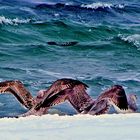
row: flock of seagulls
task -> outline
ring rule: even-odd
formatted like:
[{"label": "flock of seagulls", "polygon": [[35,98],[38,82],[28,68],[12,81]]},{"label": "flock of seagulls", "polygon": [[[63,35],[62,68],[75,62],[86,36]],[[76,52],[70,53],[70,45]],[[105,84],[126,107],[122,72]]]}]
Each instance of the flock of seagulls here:
[{"label": "flock of seagulls", "polygon": [[119,113],[129,113],[136,112],[138,108],[136,102],[137,98],[135,94],[130,94],[126,95],[124,90],[122,86],[118,85],[115,85],[108,89],[104,91],[96,98],[98,99],[94,99],[85,91],[88,87],[86,84],[80,81],[72,79],[68,79],[64,78],[65,79],[60,79],[54,82],[49,88],[45,90],[41,90],[38,92],[36,97],[33,97],[29,91],[25,88],[21,81],[8,81],[0,82],[0,93],[9,93],[13,94],[16,98],[24,107],[28,109],[29,110],[25,113],[18,116],[16,117],[23,117],[31,115],[36,115],[40,116],[48,113],[48,111],[51,107],[59,104],[63,102],[68,101],[78,113],[85,114],[97,115],[104,114],[108,113],[111,107],[113,107],[116,112]]}]

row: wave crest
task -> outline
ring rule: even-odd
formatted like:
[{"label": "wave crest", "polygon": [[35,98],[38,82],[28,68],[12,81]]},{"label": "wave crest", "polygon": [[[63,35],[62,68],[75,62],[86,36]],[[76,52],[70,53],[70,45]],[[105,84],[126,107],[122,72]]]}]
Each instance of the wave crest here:
[{"label": "wave crest", "polygon": [[86,4],[77,5],[70,3],[61,3],[49,4],[45,3],[39,4],[35,7],[38,8],[42,9],[45,8],[66,8],[67,10],[67,7],[70,11],[70,9],[72,10],[77,9],[81,9],[79,10],[83,9],[94,10],[98,10],[99,8],[103,9],[107,8],[109,9],[114,8],[121,9],[125,8],[125,5],[123,4],[116,4],[108,3],[98,2],[94,2],[96,3]]},{"label": "wave crest", "polygon": [[99,3],[86,4],[82,4],[81,7],[83,8],[92,9],[105,8],[120,8],[121,9],[125,7],[123,4],[115,5],[114,5],[110,3],[105,3],[97,2]]},{"label": "wave crest", "polygon": [[7,25],[15,25],[28,23],[32,20],[28,19],[20,19],[16,18],[12,19],[4,17],[5,16],[0,16],[0,24],[4,25],[2,24]]},{"label": "wave crest", "polygon": [[119,40],[120,38],[123,42],[124,41],[130,44],[131,44],[140,49],[140,34],[136,34],[127,36],[120,34],[118,36]]}]

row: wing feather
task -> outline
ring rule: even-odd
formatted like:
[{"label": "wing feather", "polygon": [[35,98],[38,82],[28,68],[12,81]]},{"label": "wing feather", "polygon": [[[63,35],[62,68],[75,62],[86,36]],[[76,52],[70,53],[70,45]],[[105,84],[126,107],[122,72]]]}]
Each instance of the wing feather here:
[{"label": "wing feather", "polygon": [[109,110],[111,105],[109,99],[105,98],[104,99],[98,100],[96,100],[96,101],[88,113],[89,114],[93,115],[97,115],[106,114]]},{"label": "wing feather", "polygon": [[86,93],[86,89],[85,89],[84,85],[76,85],[70,92],[70,94],[68,94],[68,100],[76,110],[80,113],[83,111],[89,110],[89,109],[93,103],[93,99]]},{"label": "wing feather", "polygon": [[88,94],[86,92],[87,85],[77,80],[69,79],[61,79],[56,81],[49,87],[49,89],[44,92],[46,92],[43,98],[43,100],[38,103],[35,107],[36,110],[40,109],[42,107],[46,107],[63,102],[67,99],[78,112],[82,112],[79,110],[90,100],[92,100]]},{"label": "wing feather", "polygon": [[0,82],[0,93],[5,93],[9,92],[13,94],[21,104],[25,106],[25,107],[29,109],[33,106],[34,102],[33,98],[29,91],[26,89],[22,83],[22,82],[16,80],[14,81],[8,81]]},{"label": "wing feather", "polygon": [[103,98],[108,98],[116,105],[121,109],[128,109],[128,104],[126,95],[124,90],[122,86],[118,85],[115,85],[113,86],[109,89],[102,93],[97,99],[98,100],[105,99]]}]

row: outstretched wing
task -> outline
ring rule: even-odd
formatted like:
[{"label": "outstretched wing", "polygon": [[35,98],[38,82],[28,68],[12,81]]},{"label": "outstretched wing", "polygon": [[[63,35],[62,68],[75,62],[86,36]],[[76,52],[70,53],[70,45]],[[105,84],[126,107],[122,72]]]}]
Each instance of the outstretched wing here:
[{"label": "outstretched wing", "polygon": [[14,81],[8,81],[0,82],[0,93],[5,93],[9,92],[13,94],[22,105],[29,109],[32,108],[32,107],[34,103],[33,97],[32,96],[28,90],[27,92],[27,90],[22,83],[22,82],[16,80]]},{"label": "outstretched wing", "polygon": [[43,102],[47,99],[53,96],[66,89],[71,89],[77,85],[80,85],[81,84],[85,86],[86,89],[88,86],[82,82],[79,82],[81,81],[71,79],[63,78],[64,79],[60,79],[54,82],[48,89],[43,91],[44,93],[42,101]]},{"label": "outstretched wing", "polygon": [[54,94],[56,95],[49,97],[51,98],[47,98],[42,104],[39,105],[41,106],[37,106],[36,108],[38,111],[39,108],[43,108],[48,107],[48,108],[52,106],[56,105],[63,102],[67,100],[67,98],[68,94],[67,96],[67,90],[63,90],[61,91],[57,94]]},{"label": "outstretched wing", "polygon": [[87,85],[77,80],[69,79],[60,79],[53,83],[48,90],[44,91],[45,92],[44,99],[37,104],[35,108],[37,110],[38,110],[42,107],[48,107],[52,106],[56,104],[58,104],[65,101],[66,100],[68,100],[72,105],[78,112],[81,112],[81,108],[85,108],[86,104],[90,101],[92,101],[92,100],[88,94],[86,92]]},{"label": "outstretched wing", "polygon": [[110,99],[113,103],[121,109],[128,109],[128,104],[126,95],[124,90],[122,86],[119,85],[115,85],[113,86],[109,89],[101,94],[97,99],[97,100],[101,100],[106,98]]},{"label": "outstretched wing", "polygon": [[86,89],[84,85],[76,85],[72,90],[68,92],[68,96],[67,99],[76,110],[80,113],[84,111],[86,112],[89,111],[89,110],[93,104],[94,102],[94,100],[86,93]]}]

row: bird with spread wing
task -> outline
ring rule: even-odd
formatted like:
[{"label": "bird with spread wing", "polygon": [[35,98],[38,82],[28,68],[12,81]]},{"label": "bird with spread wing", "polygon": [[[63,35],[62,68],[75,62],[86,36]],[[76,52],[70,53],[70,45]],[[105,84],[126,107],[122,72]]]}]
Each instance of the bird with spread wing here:
[{"label": "bird with spread wing", "polygon": [[119,113],[126,113],[135,112],[137,109],[136,101],[137,97],[133,94],[129,94],[127,97],[122,86],[118,85],[115,85],[105,91],[99,95],[100,96],[96,99],[90,98],[92,97],[87,94],[86,89],[89,87],[84,83],[82,82],[77,80],[64,78],[65,79],[60,79],[56,81],[46,90],[41,90],[38,92],[36,97],[33,97],[31,94],[20,81],[17,80],[13,81],[8,81],[0,82],[0,93],[9,93],[13,94],[16,98],[24,107],[28,109],[27,113],[19,115],[20,116],[39,115],[47,114],[48,113],[48,109],[53,106],[59,104],[63,102],[68,101],[78,113],[96,115],[104,114],[109,112],[110,107],[112,107]]}]

